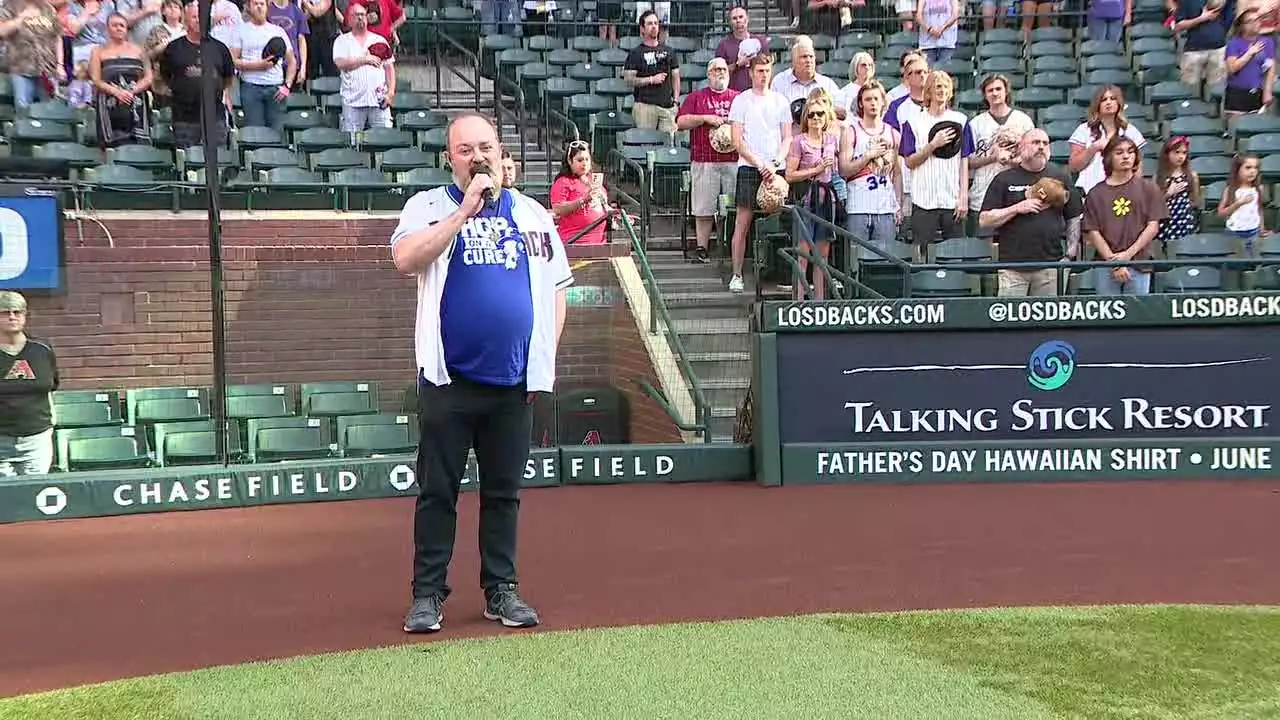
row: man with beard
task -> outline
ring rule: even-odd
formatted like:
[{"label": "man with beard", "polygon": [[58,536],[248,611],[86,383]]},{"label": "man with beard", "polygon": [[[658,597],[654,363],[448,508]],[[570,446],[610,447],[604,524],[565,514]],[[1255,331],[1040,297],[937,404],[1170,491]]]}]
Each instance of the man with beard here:
[{"label": "man with beard", "polygon": [[[1078,247],[1082,206],[1078,188],[1074,188],[1068,174],[1063,168],[1048,164],[1050,139],[1043,130],[1033,129],[1023,135],[1018,145],[1018,164],[995,175],[988,186],[979,218],[980,228],[994,228],[1002,262],[1059,262],[1069,253],[1066,248]],[[1001,269],[998,273],[1000,296],[1049,296],[1058,294],[1059,271],[1053,267],[1040,270]],[[1043,178],[1052,178],[1062,183],[1071,192],[1067,202],[1060,208],[1051,207],[1040,199],[1028,198],[1027,190]]]},{"label": "man with beard", "polygon": [[729,123],[729,111],[738,91],[729,88],[729,67],[723,58],[715,57],[707,65],[708,85],[687,95],[675,120],[678,130],[690,131],[691,175],[691,207],[695,220],[697,249],[696,257],[699,262],[708,262],[708,248],[720,196],[725,195],[733,196],[735,189],[737,154],[733,152],[717,152],[711,142],[711,131]]},{"label": "man with beard", "polygon": [[659,41],[660,26],[658,16],[652,9],[641,13],[638,23],[642,42],[629,52],[623,68],[623,79],[634,88],[634,104],[632,113],[636,128],[662,131],[671,134],[675,128],[675,109],[678,101],[681,83],[678,57],[672,49]]}]

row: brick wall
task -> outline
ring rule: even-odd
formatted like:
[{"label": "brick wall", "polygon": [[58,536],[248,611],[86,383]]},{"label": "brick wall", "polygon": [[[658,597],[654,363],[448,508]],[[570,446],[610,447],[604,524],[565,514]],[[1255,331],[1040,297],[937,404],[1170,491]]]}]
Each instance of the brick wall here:
[{"label": "brick wall", "polygon": [[[372,380],[382,383],[384,406],[397,407],[414,378],[412,340],[416,298],[414,280],[399,275],[391,265],[386,244],[395,218],[308,213],[249,216],[228,213],[222,225],[229,383],[300,382],[327,380]],[[171,385],[209,385],[214,374],[207,227],[203,217],[158,213],[104,214],[95,220],[67,221],[67,295],[31,298],[31,333],[49,340],[56,347],[65,388],[120,388]],[[638,374],[653,379],[654,372],[627,308],[620,304],[603,308],[571,308],[559,360],[560,388],[607,383],[622,388],[630,399],[633,443],[679,441],[679,433],[657,406],[637,391],[630,378]],[[578,285],[618,286],[609,262],[576,260]]]}]

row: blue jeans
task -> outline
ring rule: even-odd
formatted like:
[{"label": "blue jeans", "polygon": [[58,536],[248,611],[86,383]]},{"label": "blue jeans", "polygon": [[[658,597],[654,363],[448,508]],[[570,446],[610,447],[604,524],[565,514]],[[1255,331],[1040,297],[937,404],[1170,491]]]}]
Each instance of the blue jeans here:
[{"label": "blue jeans", "polygon": [[1112,20],[1095,18],[1089,18],[1087,27],[1089,40],[1099,41],[1120,42],[1122,38],[1124,25],[1122,19],[1116,19]]},{"label": "blue jeans", "polygon": [[955,47],[936,47],[923,49],[927,61],[931,67],[936,64],[950,61],[954,57]]},{"label": "blue jeans", "polygon": [[1151,274],[1130,269],[1130,280],[1123,283],[1116,279],[1111,268],[1094,268],[1096,295],[1145,295],[1150,293]]},{"label": "blue jeans", "polygon": [[508,34],[518,38],[522,36],[520,3],[516,0],[482,0],[481,7],[482,28],[485,35],[502,34]]},{"label": "blue jeans", "polygon": [[258,85],[241,81],[240,88],[240,96],[241,104],[244,114],[244,122],[245,126],[269,127],[277,130],[281,129],[285,107],[284,103],[276,101],[275,95],[280,86]]},{"label": "blue jeans", "polygon": [[43,101],[48,99],[44,90],[40,77],[30,77],[14,74],[10,76],[15,108],[25,108],[38,101]]}]

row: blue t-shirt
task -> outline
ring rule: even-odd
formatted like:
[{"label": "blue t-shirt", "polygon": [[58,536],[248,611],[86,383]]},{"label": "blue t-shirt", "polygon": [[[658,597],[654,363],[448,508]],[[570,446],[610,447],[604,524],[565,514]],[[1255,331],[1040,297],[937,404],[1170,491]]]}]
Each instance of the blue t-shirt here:
[{"label": "blue t-shirt", "polygon": [[[441,301],[441,330],[447,371],[478,383],[503,386],[515,386],[525,382],[533,323],[533,309],[527,253],[523,238],[513,218],[513,196],[505,189],[497,201],[466,221],[455,240]],[[451,185],[448,190],[453,202],[462,203],[463,192]]]}]

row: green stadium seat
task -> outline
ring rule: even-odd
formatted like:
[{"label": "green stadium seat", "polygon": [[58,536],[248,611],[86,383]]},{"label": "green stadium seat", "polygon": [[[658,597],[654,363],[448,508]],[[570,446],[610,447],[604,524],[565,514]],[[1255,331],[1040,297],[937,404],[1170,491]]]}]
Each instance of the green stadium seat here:
[{"label": "green stadium seat", "polygon": [[1172,119],[1168,126],[1171,135],[1200,136],[1221,137],[1225,129],[1225,124],[1221,119],[1202,116],[1185,116]]},{"label": "green stadium seat", "polygon": [[1049,122],[1041,124],[1041,129],[1048,135],[1051,141],[1067,141],[1081,123],[1077,120],[1062,120]]},{"label": "green stadium seat", "polygon": [[[977,47],[977,57],[981,60],[998,57],[1006,57],[1021,58],[1023,54],[1021,45],[1013,43],[1003,43],[985,42]],[[896,69],[899,55],[891,53],[890,57],[883,59],[884,63],[892,63],[891,67]]]},{"label": "green stadium seat", "polygon": [[295,415],[292,399],[285,394],[229,395],[226,399],[226,414],[229,419],[238,421],[256,418],[283,417],[291,417]]},{"label": "green stadium seat", "polygon": [[1169,243],[1169,259],[1187,260],[1204,259],[1222,259],[1234,257],[1241,253],[1242,247],[1240,239],[1231,234],[1199,233],[1174,240]]},{"label": "green stadium seat", "polygon": [[1204,157],[1195,157],[1190,160],[1190,166],[1199,175],[1202,185],[1228,179],[1230,174],[1231,161],[1230,157],[1216,156],[1208,156]]},{"label": "green stadium seat", "polygon": [[314,110],[319,107],[318,98],[307,92],[298,92],[290,94],[286,100],[286,110]]},{"label": "green stadium seat", "polygon": [[1067,294],[1072,295],[1097,295],[1097,290],[1096,281],[1098,276],[1094,270],[1089,269],[1078,272],[1071,273],[1068,278],[1067,287]]},{"label": "green stadium seat", "polygon": [[1274,265],[1266,265],[1253,270],[1243,272],[1243,282],[1245,290],[1254,290],[1273,291],[1280,290],[1280,266]]},{"label": "green stadium seat", "polygon": [[627,58],[628,52],[619,48],[617,49],[611,48],[599,51],[593,54],[593,63],[601,65],[611,68],[618,69],[623,67]]},{"label": "green stadium seat", "polygon": [[35,157],[67,162],[72,169],[85,169],[94,167],[105,162],[102,153],[95,148],[91,148],[75,142],[52,142],[41,145],[33,146],[32,151]]},{"label": "green stadium seat", "polygon": [[1259,258],[1268,259],[1280,259],[1280,235],[1273,234],[1266,237],[1258,238],[1255,242],[1255,253]]},{"label": "green stadium seat", "polygon": [[1169,120],[1180,117],[1191,116],[1216,117],[1218,113],[1218,106],[1199,99],[1191,98],[1167,102],[1161,102],[1148,98],[1149,102],[1156,108],[1156,116],[1162,120]]},{"label": "green stadium seat", "polygon": [[1127,99],[1138,99],[1133,90],[1134,78],[1129,68],[1123,69],[1104,69],[1094,70],[1086,73],[1083,79],[1085,83],[1096,86],[1103,85],[1114,85],[1120,88]]},{"label": "green stadium seat", "polygon": [[72,142],[76,140],[74,128],[68,124],[34,119],[20,119],[5,124],[5,134],[11,145],[28,148],[32,146],[55,142]]},{"label": "green stadium seat", "polygon": [[339,77],[320,77],[310,79],[307,84],[309,92],[314,96],[322,98],[329,95],[335,95],[340,92],[341,80]]},{"label": "green stadium seat", "polygon": [[399,114],[396,124],[397,129],[418,133],[429,130],[447,127],[448,117],[442,113],[428,110],[420,110],[412,112]]},{"label": "green stadium seat", "polygon": [[357,134],[357,147],[364,152],[379,153],[388,150],[414,148],[415,140],[413,133],[402,129],[386,128],[370,128]]},{"label": "green stadium seat", "polygon": [[577,51],[590,54],[606,49],[609,45],[606,41],[596,36],[590,35],[582,35],[572,39],[572,48]]},{"label": "green stadium seat", "polygon": [[271,462],[288,460],[321,459],[332,456],[333,450],[330,440],[329,423],[319,418],[292,417],[288,418],[261,418],[248,420],[246,424],[248,439],[246,457],[249,462]]},{"label": "green stadium seat", "polygon": [[391,173],[402,173],[421,168],[432,168],[436,160],[435,156],[415,148],[397,148],[378,153],[375,159],[375,165],[380,170]]},{"label": "green stadium seat", "polygon": [[[207,165],[203,146],[197,145],[183,149],[175,150],[176,162],[176,169],[182,178],[187,179],[188,173],[203,169]],[[217,163],[220,168],[239,167],[240,161],[235,151],[220,147],[217,154]]]},{"label": "green stadium seat", "polygon": [[577,50],[564,48],[553,50],[546,55],[546,62],[552,66],[569,67],[577,64],[586,63],[590,56]]},{"label": "green stadium seat", "polygon": [[429,96],[425,93],[411,92],[397,93],[394,100],[394,110],[398,113],[410,113],[430,110],[433,105]]},{"label": "green stadium seat", "polygon": [[331,127],[315,127],[298,132],[293,138],[293,146],[298,153],[309,154],[331,149],[351,148],[352,142],[352,134]]},{"label": "green stadium seat", "polygon": [[1229,156],[1232,152],[1231,143],[1229,139],[1220,136],[1206,135],[1199,135],[1189,138],[1189,155],[1193,158],[1207,156]]},{"label": "green stadium seat", "polygon": [[1150,104],[1167,106],[1197,99],[1192,89],[1179,81],[1167,81],[1157,83],[1144,89],[1144,101]]},{"label": "green stadium seat", "polygon": [[1080,83],[1080,79],[1077,73],[1071,72],[1039,72],[1031,75],[1030,82],[1033,87],[1049,88],[1053,89],[1062,90],[1078,87]]},{"label": "green stadium seat", "polygon": [[1053,42],[1070,43],[1074,41],[1074,35],[1071,29],[1053,26],[1055,27],[1039,27],[1033,29],[1030,38],[1032,43],[1045,42]]},{"label": "green stadium seat", "polygon": [[1078,124],[1085,120],[1085,110],[1073,104],[1062,103],[1046,107],[1037,112],[1037,122],[1041,124],[1058,121],[1069,121]]},{"label": "green stadium seat", "polygon": [[408,189],[415,191],[447,186],[454,182],[450,171],[439,168],[416,168],[402,175],[399,182]]},{"label": "green stadium seat", "polygon": [[1016,95],[1016,100],[1019,106],[1032,110],[1060,104],[1064,102],[1064,91],[1060,89],[1031,86],[1018,91]]},{"label": "green stadium seat", "polygon": [[911,293],[913,297],[966,297],[974,294],[973,278],[966,272],[959,270],[925,270],[911,272]]},{"label": "green stadium seat", "polygon": [[231,130],[231,143],[233,148],[243,151],[252,150],[269,147],[285,147],[286,143],[283,135],[280,131],[270,127],[246,126]]},{"label": "green stadium seat", "polygon": [[171,173],[174,167],[173,156],[170,152],[146,145],[123,145],[119,147],[107,150],[108,163],[131,167],[146,171],[155,176]]},{"label": "green stadium seat", "polygon": [[[1032,58],[1030,62],[1030,69],[1033,74],[1048,72],[1064,72],[1079,75],[1079,65],[1075,58],[1059,56],[1044,56]],[[1012,68],[1004,72],[1016,72],[1016,69]]]},{"label": "green stadium seat", "polygon": [[541,55],[545,55],[555,50],[561,49],[565,47],[564,40],[558,37],[547,35],[537,35],[526,38],[525,46],[530,50]]},{"label": "green stadium seat", "polygon": [[285,148],[268,147],[245,152],[245,166],[251,173],[279,168],[285,168],[289,167],[296,168],[300,167],[298,155],[293,151]]},{"label": "green stadium seat", "polygon": [[1031,57],[1043,57],[1053,55],[1068,57],[1074,57],[1075,55],[1073,46],[1070,43],[1050,40],[1046,41],[1034,42],[1029,45],[1028,54]]},{"label": "green stadium seat", "polygon": [[1011,44],[1022,43],[1022,35],[1020,31],[1008,28],[994,28],[983,32],[983,42]]},{"label": "green stadium seat", "polygon": [[55,434],[56,466],[63,471],[82,471],[149,467],[150,463],[145,440],[132,426],[114,426],[56,429]]},{"label": "green stadium seat", "polygon": [[296,134],[305,130],[325,126],[324,114],[317,110],[294,110],[286,113],[281,122],[281,127],[286,138],[292,137]]},{"label": "green stadium seat", "polygon": [[[193,387],[151,387],[125,390],[125,412],[129,425],[137,426],[147,422],[170,421],[198,419],[208,417],[209,399],[209,392],[207,388]],[[169,401],[193,401],[199,412],[195,417],[179,414],[188,411],[192,408],[191,403],[168,405],[150,405],[150,403],[163,403]],[[176,415],[168,415],[167,412],[180,413]]]},{"label": "green stadium seat", "polygon": [[312,170],[322,173],[331,173],[351,168],[367,167],[370,162],[370,157],[366,154],[350,148],[331,148],[312,154],[308,158],[308,162]]},{"label": "green stadium seat", "polygon": [[446,129],[442,127],[425,131],[418,134],[418,139],[420,147],[425,151],[429,153],[433,153],[438,156],[446,150],[447,146],[447,136]]},{"label": "green stadium seat", "polygon": [[568,68],[567,75],[570,79],[586,83],[590,83],[614,76],[613,68],[600,64],[590,63],[581,63]]},{"label": "green stadium seat", "polygon": [[937,264],[973,262],[989,262],[995,257],[994,248],[990,240],[985,238],[966,237],[949,239],[930,245],[929,253],[932,257],[932,262]]},{"label": "green stadium seat", "polygon": [[619,133],[617,139],[621,147],[631,146],[636,147],[643,147],[651,149],[668,145],[669,136],[662,131],[646,129],[633,128]]},{"label": "green stadium seat", "polygon": [[1194,293],[1215,292],[1223,290],[1223,278],[1220,270],[1213,267],[1187,266],[1179,266],[1163,272],[1155,273],[1153,292],[1168,293]]},{"label": "green stadium seat", "polygon": [[480,66],[479,70],[482,77],[492,80],[497,77],[498,69],[498,57],[501,52],[514,49],[520,49],[520,38],[500,34],[482,35],[480,39],[478,57]]},{"label": "green stadium seat", "polygon": [[1136,40],[1130,44],[1130,52],[1135,56],[1139,56],[1155,52],[1161,52],[1172,53],[1176,52],[1176,46],[1172,39],[1167,37],[1147,37]]},{"label": "green stadium seat", "polygon": [[[157,424],[153,427],[154,439],[154,455],[156,464],[163,467],[213,464],[218,462],[216,422],[212,419],[195,421]],[[243,453],[243,445],[239,433],[232,431],[227,434],[227,453],[229,458],[239,459]]]},{"label": "green stadium seat", "polygon": [[89,390],[57,390],[52,395],[52,402],[54,406],[84,403],[108,403],[114,405],[118,412],[121,407],[121,394],[117,391],[93,389]]},{"label": "green stadium seat", "polygon": [[124,421],[121,415],[118,402],[95,402],[53,403],[54,425],[58,428],[95,427],[121,425]]},{"label": "green stadium seat", "polygon": [[1280,133],[1263,133],[1244,138],[1239,141],[1241,147],[1250,153],[1262,156],[1280,154]]},{"label": "green stadium seat", "polygon": [[418,441],[418,424],[416,415],[410,414],[379,413],[353,416],[344,416],[336,418],[339,452],[342,457],[378,457],[386,455],[415,453]]},{"label": "green stadium seat", "polygon": [[[1128,72],[1132,61],[1124,54],[1100,54],[1083,57],[1082,60],[1084,73],[1089,73],[1104,70],[1122,70]],[[1104,83],[1094,82],[1094,84],[1106,84]]]},{"label": "green stadium seat", "polygon": [[373,413],[378,411],[376,395],[367,392],[334,392],[320,393],[303,396],[303,414],[312,417],[332,417]]}]

